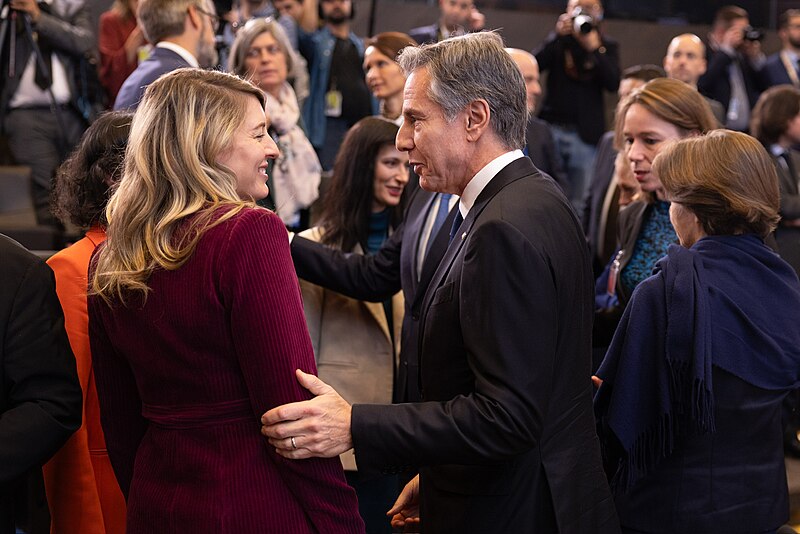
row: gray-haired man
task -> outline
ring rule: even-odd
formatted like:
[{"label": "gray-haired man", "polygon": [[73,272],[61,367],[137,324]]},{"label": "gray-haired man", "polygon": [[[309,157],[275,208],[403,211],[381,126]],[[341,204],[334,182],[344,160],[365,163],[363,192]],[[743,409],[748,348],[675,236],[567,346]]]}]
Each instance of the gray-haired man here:
[{"label": "gray-haired man", "polygon": [[318,397],[308,401],[279,407],[263,415],[264,431],[279,453],[289,458],[330,457],[354,447],[359,470],[389,473],[417,465],[421,474],[406,487],[394,508],[396,526],[416,517],[416,507],[426,532],[619,532],[616,514],[601,466],[588,383],[592,305],[592,279],[582,231],[566,199],[552,181],[538,173],[522,152],[526,122],[526,99],[522,77],[496,35],[485,31],[402,52],[400,64],[409,75],[404,94],[403,123],[397,139],[398,148],[408,152],[423,189],[458,194],[460,215],[453,226],[452,241],[429,286],[421,309],[420,348],[420,403],[394,405],[349,405],[317,377],[298,373],[301,383]]}]

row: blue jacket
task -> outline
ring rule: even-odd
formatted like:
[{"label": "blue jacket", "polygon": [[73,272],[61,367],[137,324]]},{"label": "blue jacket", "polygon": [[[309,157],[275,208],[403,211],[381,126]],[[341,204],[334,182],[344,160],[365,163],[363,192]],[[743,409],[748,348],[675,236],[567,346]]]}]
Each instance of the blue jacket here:
[{"label": "blue jacket", "polygon": [[[310,91],[309,96],[303,104],[302,116],[307,132],[308,137],[313,146],[318,149],[324,145],[326,127],[325,104],[325,95],[328,89],[332,56],[335,46],[336,38],[326,26],[311,34],[300,31],[299,44],[300,53],[305,57],[308,64],[310,83]],[[352,32],[348,36],[358,50],[362,61],[364,53],[364,45],[361,39]],[[373,98],[373,111],[377,114],[377,105]]]},{"label": "blue jacket", "polygon": [[192,67],[178,53],[166,48],[155,47],[146,60],[141,63],[131,74],[122,85],[114,104],[114,110],[128,110],[133,111],[137,108],[146,88],[162,75],[184,67]]}]

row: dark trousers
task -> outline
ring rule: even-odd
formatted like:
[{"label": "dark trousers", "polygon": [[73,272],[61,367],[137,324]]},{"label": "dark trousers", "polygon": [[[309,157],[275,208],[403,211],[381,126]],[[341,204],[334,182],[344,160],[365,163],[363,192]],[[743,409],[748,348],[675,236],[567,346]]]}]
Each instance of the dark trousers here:
[{"label": "dark trousers", "polygon": [[54,115],[48,107],[9,109],[4,121],[4,127],[9,140],[9,147],[17,164],[32,167],[32,195],[38,224],[56,225],[55,219],[50,212],[49,203],[54,175],[56,170],[79,141],[85,128],[84,119],[69,106],[59,106],[65,132],[62,132]]}]

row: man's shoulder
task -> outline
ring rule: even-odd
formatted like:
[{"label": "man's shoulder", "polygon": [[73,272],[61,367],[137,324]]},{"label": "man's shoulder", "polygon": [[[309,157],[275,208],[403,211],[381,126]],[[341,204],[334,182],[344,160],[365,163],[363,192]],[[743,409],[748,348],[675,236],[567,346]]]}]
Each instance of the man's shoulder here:
[{"label": "man's shoulder", "polygon": [[131,108],[137,106],[147,86],[164,74],[171,72],[180,68],[191,67],[180,55],[170,50],[161,48],[155,48],[145,61],[144,61],[130,74],[121,87],[114,105],[115,110]]},{"label": "man's shoulder", "polygon": [[0,285],[0,295],[7,290],[15,291],[23,279],[37,273],[35,285],[45,287],[42,283],[51,272],[42,260],[30,252],[17,242],[0,233],[0,255],[3,259],[3,276]]},{"label": "man's shoulder", "polygon": [[781,54],[780,51],[767,56],[764,65],[766,67],[775,67],[782,64]]},{"label": "man's shoulder", "polygon": [[437,41],[436,40],[438,31],[438,23],[418,27],[410,29],[408,35],[418,42],[418,44],[423,44]]},{"label": "man's shoulder", "polygon": [[[527,132],[545,133],[552,134],[551,127],[549,123],[531,114],[528,121],[527,128]],[[526,140],[530,143],[530,139]]]}]

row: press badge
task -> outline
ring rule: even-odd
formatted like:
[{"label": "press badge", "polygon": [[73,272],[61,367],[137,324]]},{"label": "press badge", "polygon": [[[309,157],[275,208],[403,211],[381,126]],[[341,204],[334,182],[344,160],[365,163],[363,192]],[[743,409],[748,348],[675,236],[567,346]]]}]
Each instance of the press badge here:
[{"label": "press badge", "polygon": [[342,114],[342,93],[337,90],[329,90],[325,96],[325,116],[339,118]]}]

